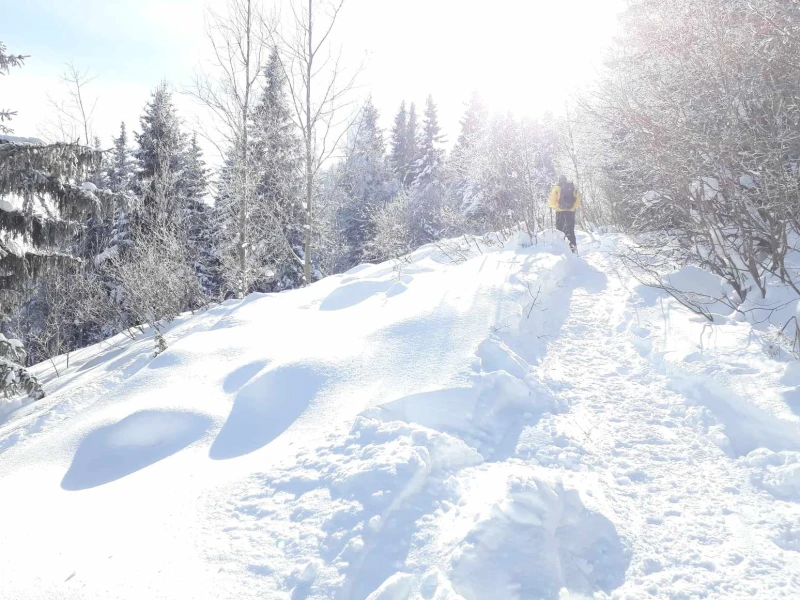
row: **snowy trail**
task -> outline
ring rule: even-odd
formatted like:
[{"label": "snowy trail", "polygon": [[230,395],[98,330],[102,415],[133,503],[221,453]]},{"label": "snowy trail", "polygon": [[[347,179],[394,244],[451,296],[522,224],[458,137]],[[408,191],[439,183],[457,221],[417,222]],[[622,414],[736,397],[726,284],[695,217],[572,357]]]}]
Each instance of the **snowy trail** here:
[{"label": "snowy trail", "polygon": [[77,352],[64,376],[53,381],[48,401],[20,409],[0,425],[0,514],[5,516],[0,547],[0,589],[13,598],[261,598],[363,600],[563,600],[567,598],[800,598],[800,417],[791,408],[800,389],[796,366],[767,359],[761,350],[744,345],[748,327],[730,319],[717,327],[720,343],[711,347],[702,322],[619,275],[611,255],[615,240],[581,237],[581,258],[571,256],[564,243],[548,238],[531,247],[484,248],[451,265],[433,248],[421,249],[397,273],[393,264],[366,265],[292,293],[252,297],[180,319],[167,334],[171,349],[153,360],[148,338]]},{"label": "snowy trail", "polygon": [[[610,278],[603,294],[592,294],[578,288],[572,297],[570,316],[558,341],[550,347],[540,371],[571,408],[555,420],[582,450],[581,464],[593,472],[602,473],[606,499],[615,507],[617,528],[623,537],[633,541],[633,559],[626,583],[617,593],[634,590],[646,582],[646,590],[658,597],[796,597],[800,588],[800,565],[795,556],[785,553],[774,542],[776,531],[774,500],[752,485],[749,466],[732,458],[696,426],[697,415],[691,399],[674,392],[669,379],[655,370],[649,356],[642,357],[636,346],[651,333],[636,324],[629,294],[618,279]],[[608,260],[595,253],[587,259],[606,272]]]}]

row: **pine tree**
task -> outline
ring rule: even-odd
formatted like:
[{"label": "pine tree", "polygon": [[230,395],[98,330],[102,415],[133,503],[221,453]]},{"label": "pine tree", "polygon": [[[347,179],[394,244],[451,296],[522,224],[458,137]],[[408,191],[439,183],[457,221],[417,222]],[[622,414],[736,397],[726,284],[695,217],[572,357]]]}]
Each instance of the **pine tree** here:
[{"label": "pine tree", "polygon": [[22,365],[27,355],[21,342],[15,339],[8,339],[0,332],[0,392],[7,398],[23,393],[27,394],[31,399],[36,400],[43,398],[45,394],[40,384],[35,377],[28,372]]},{"label": "pine tree", "polygon": [[342,225],[349,249],[346,264],[341,268],[349,268],[365,260],[365,249],[368,241],[374,237],[375,230],[374,219],[376,212],[389,198],[392,192],[391,178],[386,159],[383,133],[379,126],[379,114],[370,97],[366,102],[354,127],[349,144],[344,168],[345,172],[342,183],[347,199],[345,204],[340,210],[338,220]]},{"label": "pine tree", "polygon": [[273,255],[267,259],[273,266],[274,275],[264,289],[269,292],[301,286],[304,280],[300,256],[303,252],[305,215],[299,199],[301,194],[302,150],[300,140],[296,135],[287,93],[287,83],[277,48],[273,48],[264,73],[265,83],[263,92],[254,114],[253,141],[252,155],[258,172],[258,186],[256,191],[255,214],[259,227],[275,229],[272,247],[263,244],[260,254],[269,253]]},{"label": "pine tree", "polygon": [[[273,49],[263,73],[263,89],[253,109],[248,127],[248,144],[246,153],[240,146],[242,140],[236,140],[228,152],[219,174],[214,210],[214,218],[218,232],[216,243],[224,294],[278,291],[302,285],[304,281],[302,253],[305,240],[305,208],[299,200],[302,188],[302,148],[294,126],[287,91],[287,84],[277,51]],[[244,242],[246,251],[242,256],[241,247]],[[248,199],[246,203],[241,200],[245,194]],[[246,155],[247,164],[241,164]]]},{"label": "pine tree", "polygon": [[213,245],[212,207],[205,201],[208,187],[208,170],[205,165],[202,150],[197,142],[197,137],[194,133],[186,153],[183,180],[186,196],[185,223],[190,263],[199,281],[203,293],[211,298],[218,294],[219,284],[215,277],[218,267]]},{"label": "pine tree", "polygon": [[444,154],[440,147],[443,142],[443,138],[440,134],[440,127],[438,121],[437,109],[432,97],[429,95],[426,100],[426,106],[422,131],[419,142],[418,157],[415,162],[414,173],[415,177],[413,185],[417,187],[428,185],[433,178],[439,176]]},{"label": "pine tree", "polygon": [[137,165],[134,187],[141,203],[141,214],[137,215],[146,229],[150,229],[158,225],[172,227],[176,227],[183,215],[185,191],[182,179],[185,158],[186,138],[180,127],[180,123],[166,81],[157,86],[140,119],[141,132],[135,135],[138,146],[136,153]]},{"label": "pine tree", "polygon": [[422,131],[419,137],[419,156],[414,165],[414,178],[411,188],[410,206],[413,238],[417,246],[440,238],[443,229],[442,215],[445,192],[443,181],[443,169],[444,153],[440,146],[443,142],[438,121],[437,108],[430,94],[427,98]]},{"label": "pine tree", "polygon": [[113,149],[107,174],[110,189],[115,192],[120,192],[128,190],[132,184],[133,168],[130,149],[128,147],[128,141],[125,123],[123,121],[120,126],[120,132],[119,136],[113,139]]},{"label": "pine tree", "polygon": [[100,267],[105,261],[114,256],[122,249],[131,243],[131,216],[138,206],[137,200],[133,192],[135,172],[135,165],[129,146],[126,126],[123,121],[120,125],[120,132],[118,137],[112,139],[113,147],[107,161],[105,176],[109,189],[116,193],[120,199],[115,205],[109,228],[109,240],[106,248],[99,254],[93,258],[95,264]]},{"label": "pine tree", "polygon": [[487,133],[488,112],[479,95],[475,92],[468,103],[465,113],[460,122],[461,130],[448,162],[448,174],[449,196],[455,206],[465,213],[471,212],[480,195],[479,186],[476,181],[476,173],[480,159],[481,146]]},{"label": "pine tree", "polygon": [[477,92],[473,92],[464,115],[460,121],[461,129],[454,150],[459,149],[470,149],[475,146],[485,131],[488,115],[487,110],[482,100]]},{"label": "pine tree", "polygon": [[417,175],[417,170],[416,166],[419,158],[419,150],[418,127],[415,103],[412,102],[409,109],[408,120],[406,134],[406,150],[404,174],[403,185],[408,187],[412,185]]},{"label": "pine tree", "polygon": [[389,162],[393,173],[399,182],[404,182],[406,174],[408,151],[407,139],[408,125],[408,116],[406,108],[405,101],[403,101],[395,118],[391,136],[391,150]]},{"label": "pine tree", "polygon": [[[113,195],[85,181],[100,158],[95,150],[72,144],[51,144],[19,143],[0,138],[0,274],[0,307],[3,311],[0,317],[10,314],[20,303],[22,291],[30,287],[30,283],[50,270],[62,270],[74,262],[72,251],[74,241],[90,219],[100,220],[110,212],[115,199]],[[23,390],[36,400],[44,394],[34,377],[26,372],[20,364],[25,355],[24,349],[15,344],[13,349],[7,344],[0,358],[0,393],[13,394]]]}]

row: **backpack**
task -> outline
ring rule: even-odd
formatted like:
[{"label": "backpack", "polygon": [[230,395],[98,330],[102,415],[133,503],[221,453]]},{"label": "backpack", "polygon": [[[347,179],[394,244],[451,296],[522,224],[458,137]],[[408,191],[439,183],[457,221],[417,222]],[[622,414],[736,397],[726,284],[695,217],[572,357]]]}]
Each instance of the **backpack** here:
[{"label": "backpack", "polygon": [[572,210],[575,204],[575,188],[574,184],[570,182],[567,182],[560,186],[559,209],[562,210]]}]

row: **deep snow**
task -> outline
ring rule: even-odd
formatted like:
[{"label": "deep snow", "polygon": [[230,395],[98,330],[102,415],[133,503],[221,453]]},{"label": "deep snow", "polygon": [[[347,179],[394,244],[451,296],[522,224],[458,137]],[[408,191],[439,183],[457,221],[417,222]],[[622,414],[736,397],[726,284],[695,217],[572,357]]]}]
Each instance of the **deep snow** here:
[{"label": "deep snow", "polygon": [[[581,257],[572,256],[564,243],[547,237],[526,248],[514,241],[501,248],[471,247],[465,260],[454,261],[435,247],[421,248],[407,262],[365,265],[294,292],[252,296],[178,319],[165,334],[170,348],[154,359],[152,335],[115,338],[62,359],[58,379],[46,363],[38,367],[50,395],[37,404],[6,404],[0,432],[0,597],[17,599],[86,598],[236,598],[339,599],[780,598],[800,598],[800,363],[768,354],[752,326],[717,306],[713,327],[658,291],[639,286],[618,269],[613,254],[620,237],[580,237]],[[711,296],[719,282],[701,272],[684,269],[672,279]]]}]

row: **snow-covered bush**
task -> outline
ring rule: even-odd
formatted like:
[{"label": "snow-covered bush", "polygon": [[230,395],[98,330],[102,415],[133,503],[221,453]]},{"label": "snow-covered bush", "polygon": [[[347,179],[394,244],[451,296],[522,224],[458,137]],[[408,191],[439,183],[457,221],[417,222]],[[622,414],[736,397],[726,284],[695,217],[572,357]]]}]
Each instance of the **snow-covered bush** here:
[{"label": "snow-covered bush", "polygon": [[140,236],[127,252],[108,261],[108,272],[116,285],[113,295],[121,310],[125,312],[131,326],[149,325],[158,330],[163,322],[170,321],[201,297],[199,282],[186,258],[187,248],[174,233],[162,230]]},{"label": "snow-covered bush", "polygon": [[596,138],[602,141],[603,192],[620,226],[641,237],[644,254],[659,254],[666,245],[676,266],[694,263],[726,279],[741,303],[751,294],[766,298],[769,281],[775,277],[800,295],[797,272],[786,261],[793,248],[793,233],[798,232],[800,177],[795,167],[800,156],[800,105],[794,100],[800,92],[800,74],[794,66],[800,59],[800,45],[795,41],[800,30],[800,12],[779,1],[733,2],[723,0],[633,0],[623,17],[623,27],[607,70],[586,106],[596,125]]},{"label": "snow-covered bush", "polygon": [[373,238],[368,244],[367,255],[370,259],[378,261],[397,258],[414,250],[412,205],[408,194],[403,191],[375,212],[373,218],[375,225],[375,233]]}]

